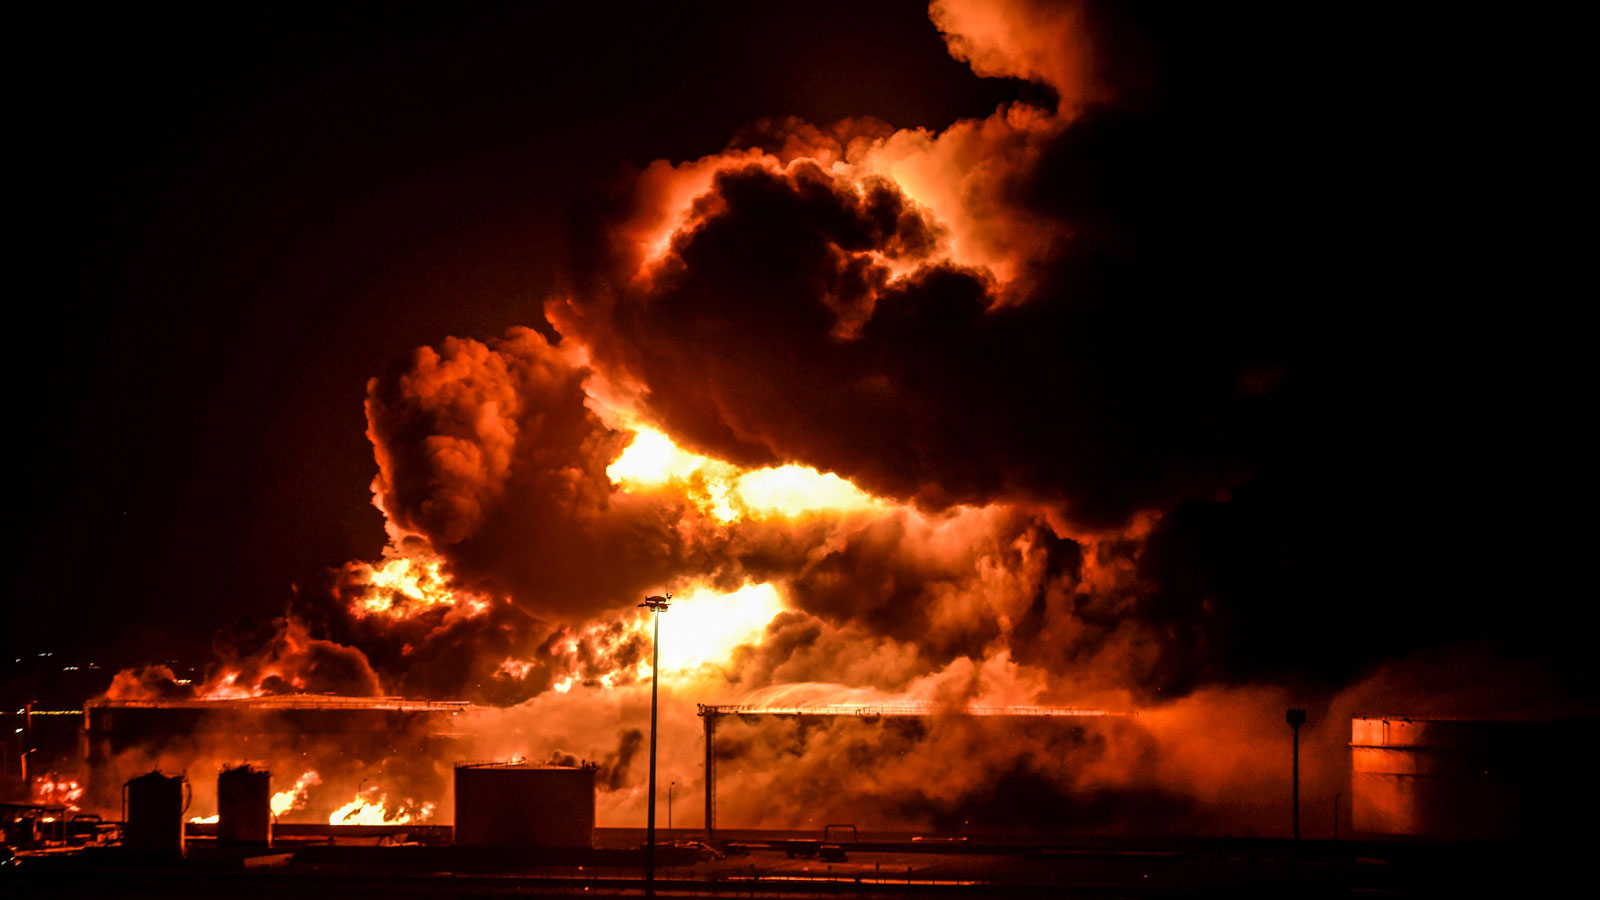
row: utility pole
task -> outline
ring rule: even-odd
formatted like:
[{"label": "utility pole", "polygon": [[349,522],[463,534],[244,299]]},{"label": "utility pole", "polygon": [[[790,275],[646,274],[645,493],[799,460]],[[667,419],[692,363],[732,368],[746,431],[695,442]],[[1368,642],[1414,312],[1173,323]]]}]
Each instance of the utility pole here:
[{"label": "utility pole", "polygon": [[1298,841],[1300,837],[1299,822],[1299,761],[1298,738],[1299,730],[1306,720],[1306,710],[1297,708],[1289,708],[1286,714],[1286,720],[1293,731],[1293,839]]},{"label": "utility pole", "polygon": [[668,799],[668,826],[670,832],[673,829],[672,806],[673,791],[676,781],[669,782]]},{"label": "utility pole", "polygon": [[667,592],[666,596],[649,596],[638,606],[652,610],[654,632],[652,644],[652,693],[648,785],[646,869],[645,874],[645,898],[654,898],[655,843],[657,737],[656,733],[658,701],[659,661],[659,614],[668,608],[671,594]]}]

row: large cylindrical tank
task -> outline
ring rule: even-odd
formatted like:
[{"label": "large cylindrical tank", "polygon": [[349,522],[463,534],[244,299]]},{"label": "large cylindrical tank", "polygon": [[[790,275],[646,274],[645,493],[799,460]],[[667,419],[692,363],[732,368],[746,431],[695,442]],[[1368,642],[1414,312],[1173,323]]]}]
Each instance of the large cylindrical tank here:
[{"label": "large cylindrical tank", "polygon": [[1595,794],[1595,780],[1584,760],[1584,748],[1594,745],[1595,720],[1517,721],[1370,716],[1353,718],[1351,747],[1352,827],[1357,833],[1453,839],[1522,839],[1552,835],[1565,829]]},{"label": "large cylindrical tank", "polygon": [[217,837],[220,842],[269,843],[271,835],[271,776],[268,770],[254,768],[248,764],[224,769],[219,774],[217,784],[217,802],[218,816]]},{"label": "large cylindrical tank", "polygon": [[124,784],[126,809],[123,841],[125,847],[139,851],[182,854],[184,845],[183,815],[187,804],[186,781],[181,775],[167,776],[157,770],[131,779]]},{"label": "large cylindrical tank", "polygon": [[461,763],[455,767],[455,841],[461,846],[504,847],[591,848],[595,818],[595,769],[591,766],[543,766],[508,763]]}]

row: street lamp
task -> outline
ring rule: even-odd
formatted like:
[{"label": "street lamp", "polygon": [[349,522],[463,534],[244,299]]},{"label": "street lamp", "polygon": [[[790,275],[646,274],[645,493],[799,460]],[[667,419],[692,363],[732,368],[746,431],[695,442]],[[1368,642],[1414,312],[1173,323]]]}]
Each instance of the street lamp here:
[{"label": "street lamp", "polygon": [[1293,839],[1298,841],[1300,836],[1299,821],[1299,759],[1298,738],[1299,730],[1306,720],[1306,709],[1291,708],[1286,711],[1286,720],[1293,732]]},{"label": "street lamp", "polygon": [[657,746],[656,730],[658,697],[659,629],[659,615],[668,608],[671,594],[666,592],[665,596],[650,596],[637,606],[652,610],[654,631],[652,643],[652,695],[648,785],[647,842],[645,888],[645,897],[654,898],[654,881],[655,858],[656,768]]}]

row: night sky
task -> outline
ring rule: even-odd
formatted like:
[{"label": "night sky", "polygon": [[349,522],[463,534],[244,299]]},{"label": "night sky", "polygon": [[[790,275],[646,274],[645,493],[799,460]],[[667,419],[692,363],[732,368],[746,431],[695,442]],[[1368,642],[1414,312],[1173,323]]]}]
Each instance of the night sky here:
[{"label": "night sky", "polygon": [[[551,13],[538,6],[382,5],[339,10],[193,5],[147,10],[25,12],[10,30],[12,251],[14,512],[14,584],[3,639],[7,657],[43,651],[115,665],[203,656],[218,629],[275,615],[325,568],[378,554],[385,534],[369,488],[376,469],[362,406],[367,380],[445,336],[492,338],[519,324],[546,330],[541,304],[561,284],[584,283],[596,229],[630,167],[715,154],[765,116],[829,123],[852,116],[935,130],[1015,100],[1049,102],[1047,87],[983,77],[949,55],[923,4],[916,3],[662,4]],[[1587,518],[1580,335],[1550,274],[1573,243],[1546,224],[1568,150],[1526,84],[1444,22],[1400,21],[1368,9],[1169,11],[1136,5],[1101,20],[1102,58],[1123,99],[1096,111],[1022,192],[1041,215],[1082,215],[1160,261],[1148,283],[1195,299],[1161,306],[1134,325],[1161,338],[1151,381],[1183,378],[1217,356],[1244,363],[1272,408],[1243,424],[1219,417],[1199,387],[1150,427],[1137,389],[1087,413],[1100,434],[1206,461],[1204,491],[1185,480],[1153,486],[1128,473],[1083,488],[1051,449],[1062,428],[1020,428],[1001,450],[1039,497],[1067,482],[1109,521],[1146,502],[1170,510],[1151,540],[1152,588],[1139,615],[1184,628],[1196,592],[1228,597],[1217,639],[1171,683],[1270,676],[1348,678],[1369,662],[1432,647],[1479,646],[1548,665],[1566,694],[1593,699],[1594,671],[1581,652],[1596,624],[1589,590],[1572,576],[1587,550],[1565,518]],[[1016,394],[1039,397],[1119,365],[1115,340],[1044,346],[1026,322],[951,360],[956,374],[1008,359],[1014,347],[1043,362]],[[982,496],[982,469],[944,486]],[[1243,242],[1255,250],[1247,268],[1223,267]],[[739,457],[707,430],[696,443]],[[875,484],[898,490],[894,463]]]}]

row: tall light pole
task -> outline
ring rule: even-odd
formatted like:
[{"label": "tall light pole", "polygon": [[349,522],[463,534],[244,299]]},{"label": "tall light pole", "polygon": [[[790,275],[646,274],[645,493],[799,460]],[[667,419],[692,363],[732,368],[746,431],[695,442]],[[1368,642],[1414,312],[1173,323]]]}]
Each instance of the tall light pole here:
[{"label": "tall light pole", "polygon": [[1306,722],[1306,710],[1297,708],[1289,708],[1286,713],[1286,720],[1293,731],[1293,832],[1293,840],[1299,840],[1299,761],[1298,738],[1299,729]]},{"label": "tall light pole", "polygon": [[654,634],[652,644],[652,694],[648,786],[647,819],[647,841],[645,887],[645,898],[654,898],[655,843],[656,785],[656,768],[657,746],[656,730],[658,698],[659,634],[659,615],[669,607],[671,593],[664,596],[649,596],[638,607],[651,609],[653,616]]},{"label": "tall light pole", "polygon": [[675,786],[675,781],[669,782],[668,799],[668,824],[669,832],[673,828],[672,805],[673,790]]}]

